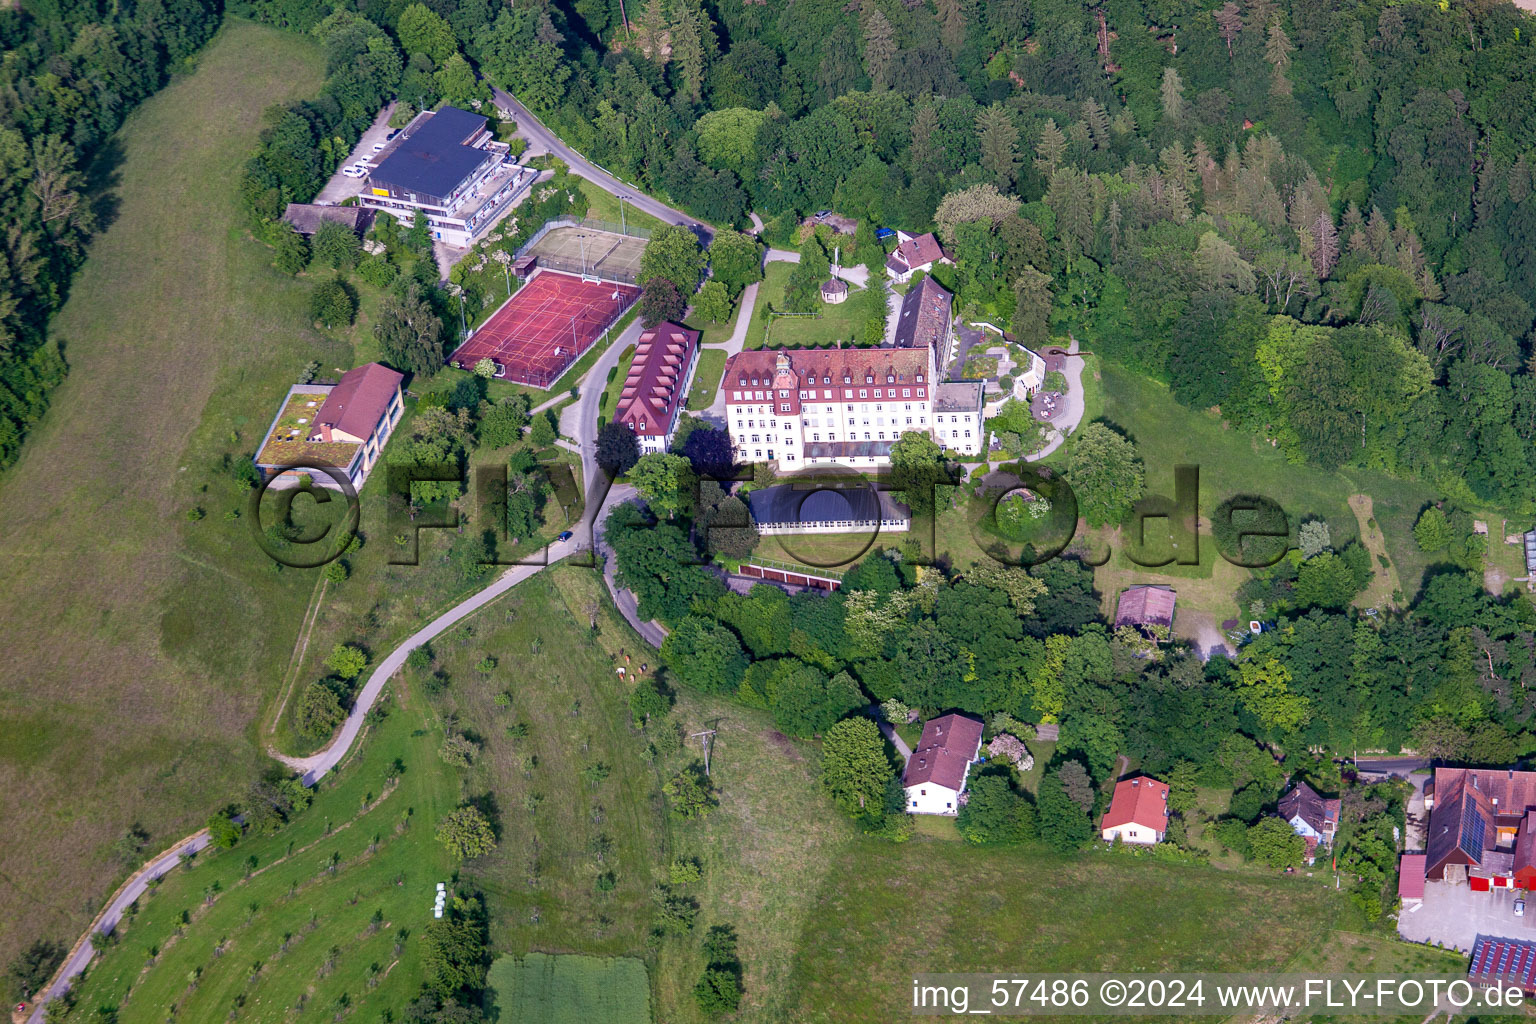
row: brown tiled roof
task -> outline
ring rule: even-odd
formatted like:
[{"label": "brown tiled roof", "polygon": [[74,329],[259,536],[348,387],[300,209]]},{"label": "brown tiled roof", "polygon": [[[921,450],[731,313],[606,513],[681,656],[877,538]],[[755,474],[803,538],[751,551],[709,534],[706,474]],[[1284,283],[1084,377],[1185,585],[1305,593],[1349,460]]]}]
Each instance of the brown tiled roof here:
[{"label": "brown tiled roof", "polygon": [[1166,831],[1168,819],[1167,804],[1169,789],[1168,785],[1153,778],[1144,776],[1117,782],[1113,794],[1111,803],[1101,823],[1101,830],[1132,824],[1144,826],[1158,832]]},{"label": "brown tiled roof", "polygon": [[281,219],[301,234],[312,236],[322,222],[329,221],[341,224],[356,233],[366,230],[373,220],[373,211],[362,207],[289,203]]},{"label": "brown tiled roof", "polygon": [[913,237],[901,242],[893,253],[887,265],[891,266],[893,262],[897,271],[915,270],[928,266],[945,256],[939,242],[932,232]]},{"label": "brown tiled roof", "polygon": [[947,333],[952,305],[952,295],[929,276],[907,292],[903,300],[893,343],[896,349],[930,348],[938,353]]},{"label": "brown tiled roof", "polygon": [[808,387],[815,377],[817,387],[822,387],[823,379],[831,379],[832,384],[843,384],[843,378],[849,378],[849,384],[863,384],[866,378],[874,378],[874,384],[886,384],[886,379],[895,378],[895,385],[922,381],[928,370],[928,358],[921,352],[892,352],[891,348],[795,348],[788,350],[757,349],[752,352],[740,352],[728,359],[721,388],[753,387],[752,381],[763,381],[756,387],[768,387],[768,382],[773,381],[780,355],[788,356],[798,386]]},{"label": "brown tiled roof", "polygon": [[404,379],[403,375],[378,363],[370,363],[347,371],[328,396],[315,417],[316,431],[309,436],[311,440],[330,440],[329,431],[339,430],[360,439],[367,439],[388,408],[391,400]]},{"label": "brown tiled roof", "polygon": [[701,333],[669,322],[664,322],[641,335],[616,408],[615,422],[628,425],[639,434],[658,436],[667,434],[683,398],[684,378]]},{"label": "brown tiled roof", "polygon": [[1430,878],[1442,878],[1446,864],[1457,863],[1487,867],[1497,842],[1497,827],[1518,828],[1516,851],[1510,868],[1536,863],[1536,851],[1521,848],[1521,840],[1531,831],[1528,812],[1536,808],[1536,772],[1478,768],[1436,768],[1433,783],[1434,805],[1431,811],[1427,841],[1427,873]]},{"label": "brown tiled roof", "polygon": [[1289,821],[1298,816],[1316,831],[1325,835],[1331,835],[1336,831],[1340,805],[1339,799],[1323,797],[1304,781],[1298,783],[1278,801],[1278,811],[1281,817]]},{"label": "brown tiled roof", "polygon": [[1175,609],[1176,595],[1172,589],[1159,585],[1138,585],[1126,589],[1121,594],[1117,606],[1115,626],[1129,625],[1141,627],[1153,625],[1171,626]]},{"label": "brown tiled roof", "polygon": [[927,721],[918,745],[908,762],[903,777],[903,785],[908,787],[930,782],[957,791],[963,788],[968,765],[978,757],[983,730],[982,721],[960,714],[952,713]]}]

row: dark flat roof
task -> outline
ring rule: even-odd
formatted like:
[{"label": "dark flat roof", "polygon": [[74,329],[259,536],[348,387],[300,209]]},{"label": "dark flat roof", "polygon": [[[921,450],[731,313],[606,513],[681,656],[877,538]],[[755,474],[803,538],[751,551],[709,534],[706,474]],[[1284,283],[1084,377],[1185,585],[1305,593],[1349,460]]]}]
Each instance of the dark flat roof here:
[{"label": "dark flat roof", "polygon": [[909,512],[887,494],[877,492],[871,487],[805,489],[786,484],[751,491],[748,498],[754,522],[765,524],[778,524],[824,522],[865,522],[888,519],[909,519]]},{"label": "dark flat roof", "polygon": [[484,127],[487,117],[449,106],[436,112],[395,147],[393,152],[370,174],[370,181],[404,190],[436,197],[446,197],[493,154],[464,144]]}]

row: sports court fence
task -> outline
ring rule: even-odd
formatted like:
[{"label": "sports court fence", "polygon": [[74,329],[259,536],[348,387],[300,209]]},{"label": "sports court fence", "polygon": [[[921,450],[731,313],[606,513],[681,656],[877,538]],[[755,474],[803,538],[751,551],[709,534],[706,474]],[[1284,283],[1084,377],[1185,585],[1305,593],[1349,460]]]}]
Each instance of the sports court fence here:
[{"label": "sports court fence", "polygon": [[598,280],[631,285],[637,284],[638,270],[585,265],[580,260],[570,260],[540,253],[537,257],[537,267]]},{"label": "sports court fence", "polygon": [[521,246],[516,251],[513,257],[521,259],[547,234],[554,229],[573,227],[624,235],[649,240],[652,234],[648,229],[638,228],[628,228],[617,223],[594,218],[559,217],[547,221]]}]

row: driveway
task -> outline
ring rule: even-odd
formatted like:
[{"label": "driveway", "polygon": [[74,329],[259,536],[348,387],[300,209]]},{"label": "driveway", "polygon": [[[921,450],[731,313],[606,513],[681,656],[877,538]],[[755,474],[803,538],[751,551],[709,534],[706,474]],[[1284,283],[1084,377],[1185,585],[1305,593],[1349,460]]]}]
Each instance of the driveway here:
[{"label": "driveway", "polygon": [[317,205],[337,205],[346,199],[360,194],[364,186],[365,178],[351,178],[341,174],[341,169],[355,163],[361,158],[374,156],[373,145],[384,142],[390,130],[388,123],[395,109],[393,100],[380,112],[371,125],[363,134],[358,144],[328,181],[314,201]]},{"label": "driveway", "polygon": [[1053,350],[1067,357],[1063,371],[1068,383],[1068,392],[1058,400],[1055,414],[1049,422],[1054,434],[1044,447],[1027,458],[1032,461],[1042,459],[1057,450],[1080,423],[1085,410],[1082,379],[1084,360],[1076,355],[1079,351],[1077,338],[1072,337],[1068,348],[1064,350],[1057,347]]},{"label": "driveway", "polygon": [[1536,908],[1529,909],[1524,917],[1515,917],[1512,907],[1515,896],[1507,889],[1487,893],[1472,892],[1466,884],[1452,885],[1434,880],[1426,882],[1424,901],[1417,910],[1405,908],[1398,913],[1398,933],[1411,942],[1438,943],[1470,953],[1475,939],[1479,934],[1536,941]]},{"label": "driveway", "polygon": [[706,245],[713,236],[713,229],[708,225],[666,205],[647,195],[638,187],[622,181],[579,154],[539,121],[532,113],[513,96],[501,89],[492,87],[494,101],[517,122],[518,135],[526,139],[535,150],[555,155],[567,164],[574,173],[593,182],[611,194],[624,196],[626,202],[666,223],[688,225]]}]

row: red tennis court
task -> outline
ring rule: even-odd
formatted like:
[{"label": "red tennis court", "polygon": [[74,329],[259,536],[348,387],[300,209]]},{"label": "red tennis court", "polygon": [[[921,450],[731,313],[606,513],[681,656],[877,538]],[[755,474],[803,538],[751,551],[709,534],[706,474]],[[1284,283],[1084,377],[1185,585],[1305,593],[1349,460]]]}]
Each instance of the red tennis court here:
[{"label": "red tennis court", "polygon": [[540,269],[450,357],[449,363],[470,371],[483,357],[498,363],[498,378],[542,388],[550,387],[560,375],[618,320],[639,295],[641,290],[631,285],[585,280],[581,277]]}]

